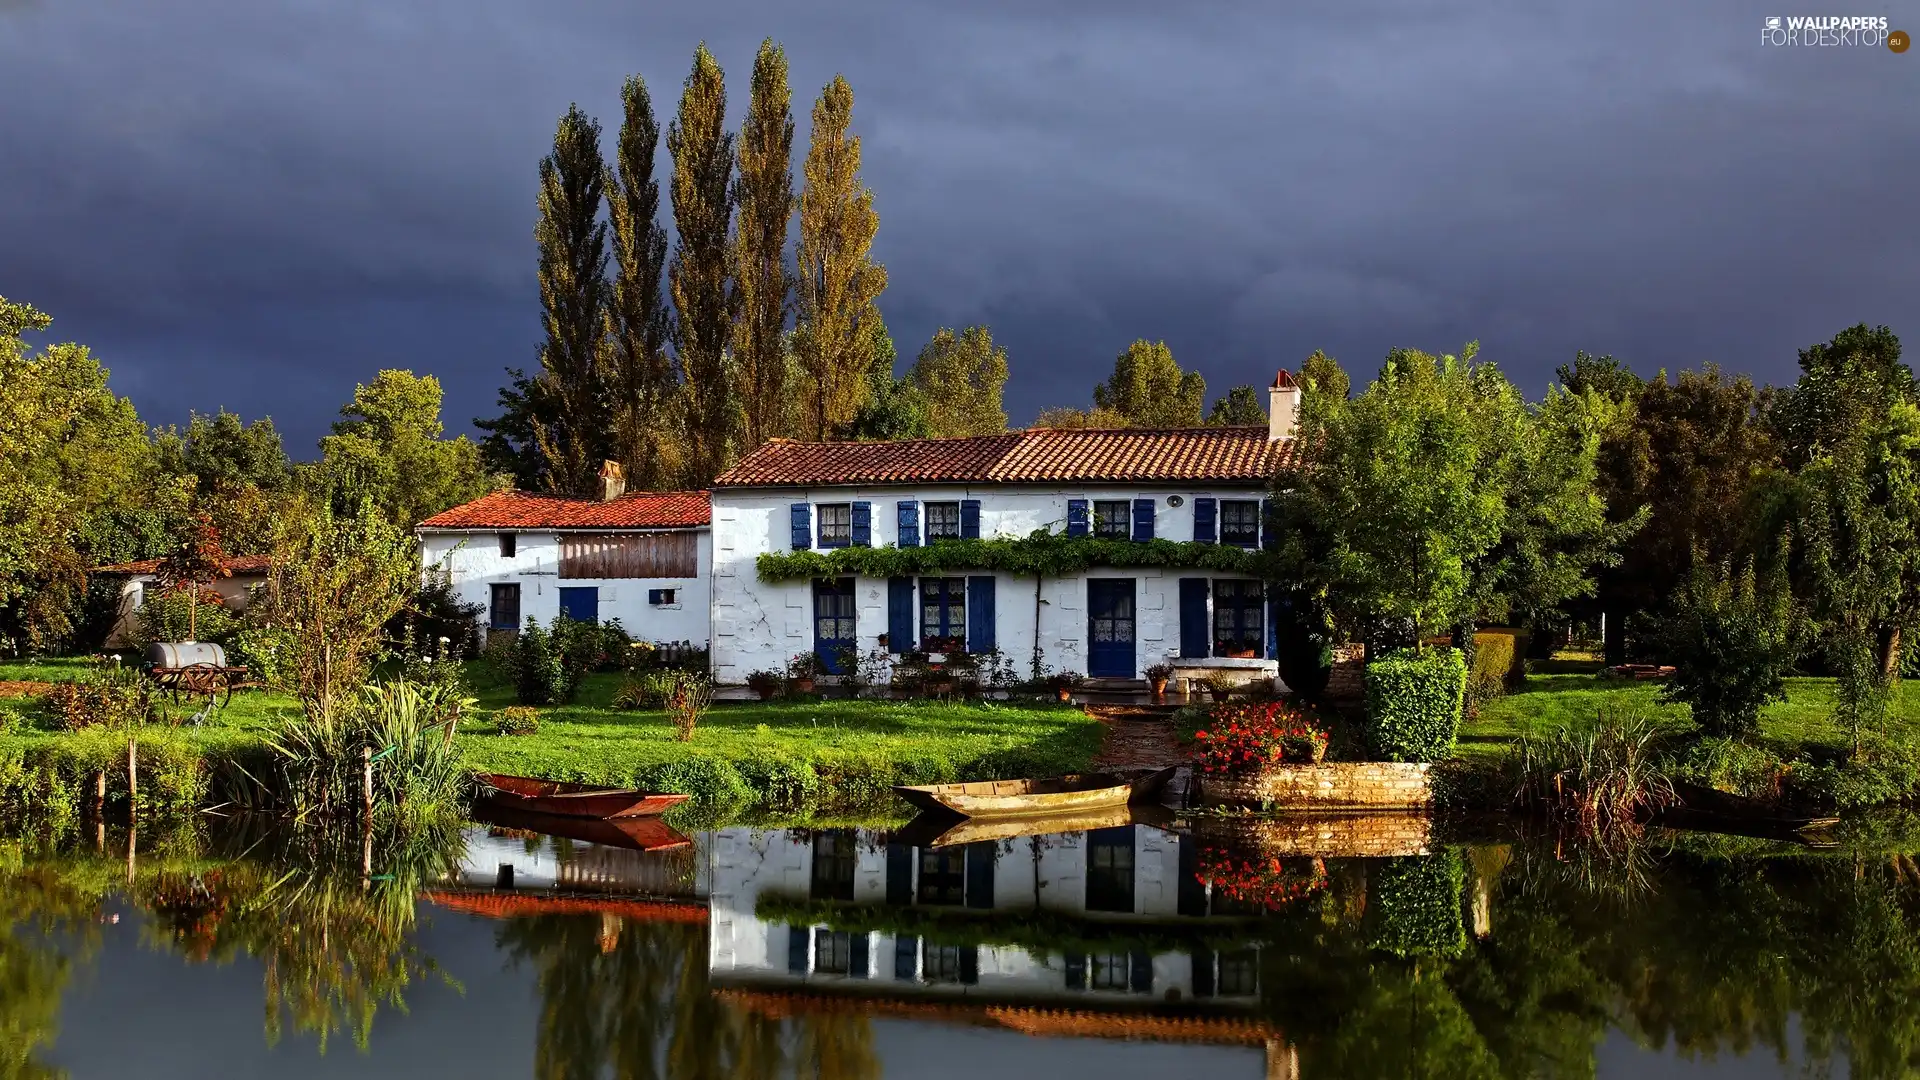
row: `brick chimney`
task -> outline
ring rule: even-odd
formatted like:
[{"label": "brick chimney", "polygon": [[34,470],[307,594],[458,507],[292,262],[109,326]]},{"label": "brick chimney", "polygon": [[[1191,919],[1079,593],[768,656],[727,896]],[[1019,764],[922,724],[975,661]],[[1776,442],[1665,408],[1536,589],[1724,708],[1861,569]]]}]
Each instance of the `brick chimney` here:
[{"label": "brick chimney", "polygon": [[1300,389],[1287,370],[1280,369],[1270,389],[1269,430],[1270,441],[1278,441],[1292,437],[1296,429],[1300,399]]},{"label": "brick chimney", "polygon": [[618,498],[625,493],[626,483],[620,463],[608,460],[603,463],[598,475],[600,480],[600,501],[611,501]]}]

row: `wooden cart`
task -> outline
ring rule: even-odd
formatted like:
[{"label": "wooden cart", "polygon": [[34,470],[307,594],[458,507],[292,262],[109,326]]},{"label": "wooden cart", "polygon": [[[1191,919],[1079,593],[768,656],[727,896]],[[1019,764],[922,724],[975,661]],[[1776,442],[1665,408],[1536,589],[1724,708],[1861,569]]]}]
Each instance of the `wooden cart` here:
[{"label": "wooden cart", "polygon": [[233,691],[246,685],[247,668],[243,666],[224,666],[207,663],[198,663],[180,667],[154,667],[149,669],[149,675],[161,689],[169,694],[176,703],[186,699],[204,699],[207,706],[223,706],[230,701]]}]

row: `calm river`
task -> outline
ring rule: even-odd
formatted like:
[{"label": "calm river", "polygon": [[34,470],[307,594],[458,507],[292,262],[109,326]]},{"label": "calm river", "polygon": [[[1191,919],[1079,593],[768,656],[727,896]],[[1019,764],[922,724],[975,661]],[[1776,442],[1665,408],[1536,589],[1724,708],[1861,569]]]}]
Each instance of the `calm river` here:
[{"label": "calm river", "polygon": [[774,1078],[1204,1078],[1913,1076],[1920,1066],[1920,883],[1901,822],[1851,827],[1832,848],[1667,833],[1614,852],[1487,833],[1443,835],[1408,819],[1252,827],[1205,820],[1124,824],[1039,835],[965,834],[922,825],[873,829],[673,828],[657,822],[564,837],[482,823],[402,844],[321,841],[238,826],[140,833],[130,857],[123,827],[0,841],[0,1078]]}]

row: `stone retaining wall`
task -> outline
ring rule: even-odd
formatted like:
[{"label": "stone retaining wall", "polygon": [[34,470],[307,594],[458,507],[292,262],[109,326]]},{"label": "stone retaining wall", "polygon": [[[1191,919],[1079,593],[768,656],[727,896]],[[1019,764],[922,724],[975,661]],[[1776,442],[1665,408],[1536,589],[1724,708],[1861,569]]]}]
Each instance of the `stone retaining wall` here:
[{"label": "stone retaining wall", "polygon": [[1369,858],[1429,855],[1433,838],[1433,818],[1419,813],[1390,812],[1369,814],[1323,815],[1290,814],[1282,817],[1238,822],[1203,822],[1196,824],[1196,834],[1204,843],[1217,844],[1271,858],[1313,857],[1334,858]]},{"label": "stone retaining wall", "polygon": [[1431,766],[1426,763],[1346,762],[1315,765],[1274,765],[1245,778],[1201,774],[1200,779],[1201,802],[1268,806],[1280,810],[1301,809],[1314,810],[1423,809],[1432,806]]}]

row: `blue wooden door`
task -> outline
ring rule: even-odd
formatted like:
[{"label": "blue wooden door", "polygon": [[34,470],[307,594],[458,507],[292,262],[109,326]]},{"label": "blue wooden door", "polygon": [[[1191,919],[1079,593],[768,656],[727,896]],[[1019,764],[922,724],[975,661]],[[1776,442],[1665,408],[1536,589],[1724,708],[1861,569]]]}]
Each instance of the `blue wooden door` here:
[{"label": "blue wooden door", "polygon": [[1135,582],[1131,579],[1089,579],[1088,584],[1089,606],[1088,650],[1088,676],[1098,678],[1135,678]]},{"label": "blue wooden door", "polygon": [[856,647],[854,578],[816,579],[813,583],[814,613],[814,650],[826,674],[845,675],[844,653]]},{"label": "blue wooden door", "polygon": [[560,587],[559,592],[560,612],[570,620],[589,623],[597,622],[598,594],[597,587]]}]

